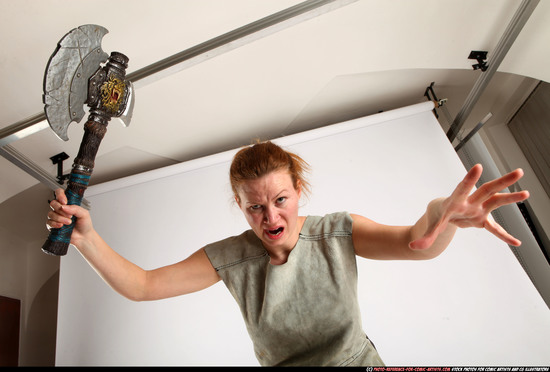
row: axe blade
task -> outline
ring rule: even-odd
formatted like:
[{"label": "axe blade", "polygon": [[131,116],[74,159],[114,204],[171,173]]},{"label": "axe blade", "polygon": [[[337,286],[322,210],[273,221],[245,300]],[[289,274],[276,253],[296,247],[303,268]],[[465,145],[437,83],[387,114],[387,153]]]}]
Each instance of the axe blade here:
[{"label": "axe blade", "polygon": [[57,136],[65,141],[68,141],[67,130],[72,121],[80,122],[85,114],[83,107],[88,98],[88,79],[100,68],[101,64],[107,61],[109,55],[102,50],[101,43],[103,36],[108,33],[107,29],[98,25],[89,24],[81,26],[72,30],[63,37],[59,42],[47,65],[44,80],[44,92],[43,99],[46,117],[50,126]]},{"label": "axe blade", "polygon": [[128,98],[125,109],[122,113],[118,118],[119,118],[124,127],[128,127],[130,124],[132,118],[135,101],[135,89],[133,85],[129,80],[127,83],[127,90]]}]

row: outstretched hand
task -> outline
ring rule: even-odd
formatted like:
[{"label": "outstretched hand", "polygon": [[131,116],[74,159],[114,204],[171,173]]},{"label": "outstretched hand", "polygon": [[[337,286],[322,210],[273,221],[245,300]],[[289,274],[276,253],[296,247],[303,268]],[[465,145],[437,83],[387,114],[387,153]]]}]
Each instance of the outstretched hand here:
[{"label": "outstretched hand", "polygon": [[524,175],[522,169],[517,169],[499,178],[484,184],[478,188],[475,192],[471,193],[482,173],[482,166],[478,164],[471,169],[448,198],[438,199],[430,203],[427,210],[428,226],[424,235],[420,238],[413,241],[408,245],[412,249],[424,249],[429,248],[439,235],[451,224],[461,228],[470,227],[484,228],[511,246],[518,246],[522,243],[510,234],[491,217],[490,213],[501,206],[526,200],[529,196],[529,191],[511,192],[500,193],[505,189],[515,183]]}]

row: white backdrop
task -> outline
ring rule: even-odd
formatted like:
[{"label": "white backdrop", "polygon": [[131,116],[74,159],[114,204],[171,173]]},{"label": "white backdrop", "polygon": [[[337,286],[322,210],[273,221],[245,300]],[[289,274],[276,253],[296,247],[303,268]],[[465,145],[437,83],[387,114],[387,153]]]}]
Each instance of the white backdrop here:
[{"label": "white backdrop", "polygon": [[[360,302],[365,330],[388,365],[550,365],[547,338],[550,333],[550,311],[507,246],[484,230],[468,229],[459,231],[449,248],[437,259],[422,262],[358,260]],[[101,280],[74,248],[61,261],[56,365],[258,365],[237,305],[222,282],[201,292],[161,301],[136,303],[121,297]],[[302,201],[301,215],[319,215],[342,210],[361,214],[385,224],[412,224],[422,215],[428,202],[434,198],[448,195],[467,172],[431,112],[433,104],[424,103],[278,139],[277,143],[301,156],[312,165],[313,197]],[[238,208],[233,204],[228,178],[228,168],[235,150],[91,187],[85,196],[91,201],[95,227],[110,245],[122,255],[147,270],[179,261],[206,244],[241,232],[248,227]]]}]

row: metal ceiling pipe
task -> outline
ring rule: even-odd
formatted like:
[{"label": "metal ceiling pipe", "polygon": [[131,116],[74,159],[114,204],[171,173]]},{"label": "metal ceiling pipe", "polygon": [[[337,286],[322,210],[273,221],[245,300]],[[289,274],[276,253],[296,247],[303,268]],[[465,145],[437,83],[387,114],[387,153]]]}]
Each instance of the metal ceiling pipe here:
[{"label": "metal ceiling pipe", "polygon": [[[185,50],[131,73],[127,74],[127,79],[132,82],[136,89],[146,85],[196,64],[224,53],[299,23],[352,3],[359,0],[308,0],[248,24]],[[44,113],[42,112],[0,130],[0,147],[42,130],[48,127]]]},{"label": "metal ceiling pipe", "polygon": [[7,127],[0,129],[0,148],[10,143],[47,128],[49,126],[46,120],[44,112],[42,112],[20,121]]},{"label": "metal ceiling pipe", "polygon": [[480,97],[512,45],[536,7],[540,0],[524,0],[520,5],[506,29],[496,47],[492,57],[488,62],[488,67],[486,71],[481,73],[481,75],[476,82],[473,87],[459,112],[456,116],[447,134],[448,139],[452,143],[461,129]]},{"label": "metal ceiling pipe", "polygon": [[298,4],[221,35],[157,62],[127,75],[128,78],[136,88],[143,86],[196,64],[217,56],[239,47],[297,24],[352,3],[359,0],[310,0]]},{"label": "metal ceiling pipe", "polygon": [[[53,190],[62,187],[53,176],[37,165],[23,154],[10,145],[6,145],[0,148],[0,155],[2,156],[39,181]],[[82,201],[82,206],[90,210],[90,204],[88,200],[84,198]]]},{"label": "metal ceiling pipe", "polygon": [[[184,69],[284,29],[352,3],[359,0],[308,0],[226,33],[150,65],[127,75],[127,79],[133,83],[135,88],[141,87],[180,71]],[[59,187],[54,178],[29,159],[8,144],[49,127],[44,111],[4,128],[0,129],[0,156],[2,156],[44,184],[54,190]]]}]

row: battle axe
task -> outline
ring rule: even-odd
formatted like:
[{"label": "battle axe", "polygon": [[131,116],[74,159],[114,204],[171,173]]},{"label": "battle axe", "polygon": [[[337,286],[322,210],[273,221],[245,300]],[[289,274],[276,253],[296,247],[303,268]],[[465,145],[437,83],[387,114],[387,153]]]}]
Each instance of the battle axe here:
[{"label": "battle axe", "polygon": [[[85,114],[83,106],[87,104],[89,108],[89,114],[84,129],[84,134],[78,154],[74,161],[66,190],[69,205],[80,205],[92,174],[96,155],[101,141],[106,133],[108,123],[113,116],[121,118],[125,126],[128,126],[133,108],[134,92],[131,82],[125,80],[128,58],[119,52],[112,52],[109,57],[101,48],[101,40],[108,31],[99,25],[84,25],[70,31],[59,42],[47,65],[44,80],[44,99],[46,117],[51,128],[63,140],[68,141],[67,130],[71,121],[80,122]],[[73,217],[72,223],[58,229],[51,229],[49,236],[42,249],[45,253],[61,256],[67,253],[76,218]]]}]

